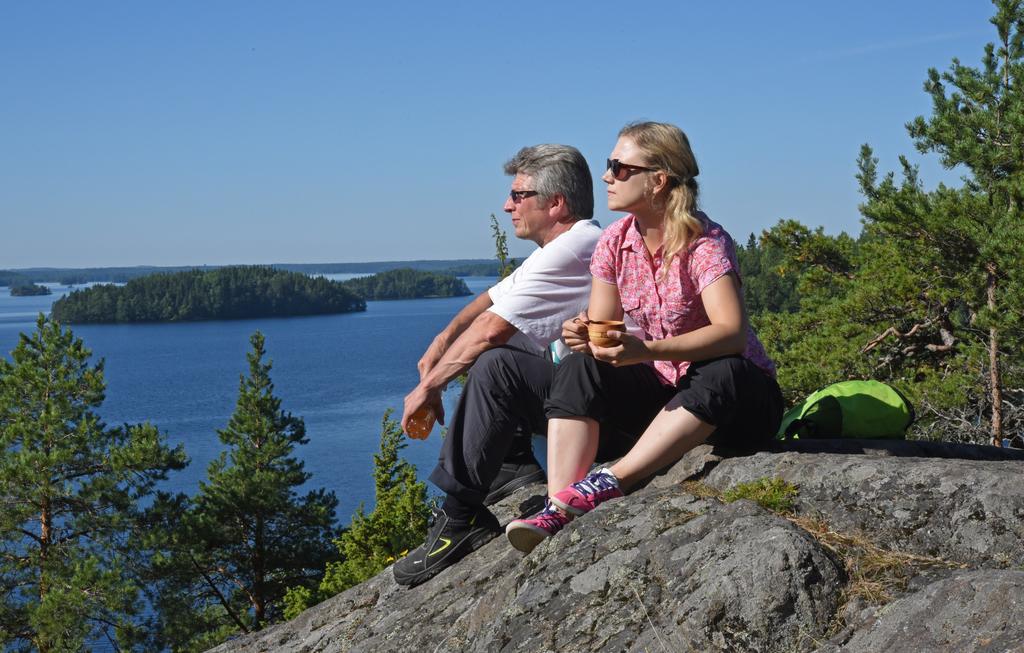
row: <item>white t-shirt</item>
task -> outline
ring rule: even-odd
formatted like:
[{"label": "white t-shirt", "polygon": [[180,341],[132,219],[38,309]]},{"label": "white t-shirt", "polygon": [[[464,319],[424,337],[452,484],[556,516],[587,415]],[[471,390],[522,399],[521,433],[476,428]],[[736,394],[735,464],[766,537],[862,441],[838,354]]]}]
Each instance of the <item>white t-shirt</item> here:
[{"label": "white t-shirt", "polygon": [[568,354],[568,349],[560,340],[562,323],[576,316],[588,306],[592,276],[589,269],[591,255],[602,233],[597,220],[579,220],[568,230],[543,247],[537,249],[510,275],[487,291],[494,306],[487,309],[501,317],[517,328],[519,332],[510,340],[510,344],[535,350],[542,354],[551,342],[556,342],[556,357],[561,358]]}]

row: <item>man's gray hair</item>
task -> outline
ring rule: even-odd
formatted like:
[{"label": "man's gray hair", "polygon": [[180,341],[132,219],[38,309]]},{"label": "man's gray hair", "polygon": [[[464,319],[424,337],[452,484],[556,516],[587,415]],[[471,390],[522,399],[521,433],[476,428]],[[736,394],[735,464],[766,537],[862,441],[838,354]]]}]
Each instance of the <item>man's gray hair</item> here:
[{"label": "man's gray hair", "polygon": [[503,166],[505,173],[509,175],[523,174],[532,177],[533,188],[541,198],[547,199],[558,193],[565,198],[570,215],[577,220],[589,219],[593,216],[594,202],[592,177],[586,160],[576,148],[567,145],[551,144],[542,144],[523,148]]}]

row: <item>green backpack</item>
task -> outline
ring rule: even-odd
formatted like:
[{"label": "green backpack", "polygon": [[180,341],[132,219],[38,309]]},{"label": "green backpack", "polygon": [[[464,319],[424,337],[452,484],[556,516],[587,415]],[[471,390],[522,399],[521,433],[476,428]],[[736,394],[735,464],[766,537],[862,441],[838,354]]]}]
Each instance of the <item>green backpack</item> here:
[{"label": "green backpack", "polygon": [[904,439],[906,430],[915,419],[914,409],[908,400],[893,387],[879,381],[846,381],[833,384],[815,392],[784,414],[776,439],[788,440],[802,438],[881,438]]}]

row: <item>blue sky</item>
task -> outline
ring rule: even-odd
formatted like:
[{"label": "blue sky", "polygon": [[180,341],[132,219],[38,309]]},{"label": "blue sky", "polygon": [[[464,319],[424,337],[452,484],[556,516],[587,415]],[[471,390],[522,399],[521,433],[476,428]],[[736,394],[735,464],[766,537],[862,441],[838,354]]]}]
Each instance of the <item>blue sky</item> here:
[{"label": "blue sky", "polygon": [[[989,2],[974,1],[750,2],[652,2],[422,2],[5,3],[0,6],[0,268],[358,261],[492,256],[488,216],[500,213],[509,182],[500,167],[521,145],[556,141],[578,146],[591,164],[598,196],[596,216],[605,226],[619,215],[608,213],[598,177],[620,126],[637,118],[674,122],[688,132],[701,168],[702,208],[741,241],[785,217],[837,231],[860,232],[855,164],[860,143],[872,144],[884,170],[897,168],[901,152],[920,162],[925,185],[958,179],[929,156],[917,155],[903,125],[931,108],[921,87],[930,66],[945,71],[953,57],[976,66],[985,43],[995,38]],[[516,242],[511,253],[526,256],[533,244]]]}]

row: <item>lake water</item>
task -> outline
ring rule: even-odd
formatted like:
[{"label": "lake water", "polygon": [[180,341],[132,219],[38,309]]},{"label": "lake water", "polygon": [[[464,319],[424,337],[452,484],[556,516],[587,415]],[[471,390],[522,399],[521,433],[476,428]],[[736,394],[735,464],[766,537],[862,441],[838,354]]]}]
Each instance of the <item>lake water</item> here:
[{"label": "lake water", "polygon": [[[400,418],[403,398],[418,382],[416,363],[435,334],[473,297],[450,298],[368,302],[366,312],[324,316],[166,324],[78,325],[71,328],[104,363],[108,397],[98,412],[108,424],[150,422],[158,426],[172,444],[183,443],[192,463],[183,471],[173,474],[164,488],[194,493],[209,463],[223,449],[215,431],[226,426],[237,399],[239,375],[248,371],[245,355],[250,350],[249,335],[258,330],[265,334],[267,355],[274,362],[271,375],[283,409],[305,420],[309,442],[295,450],[313,476],[305,489],[324,488],[335,492],[339,500],[338,519],[344,526],[361,502],[369,509],[373,506],[372,456],[378,448],[382,414],[392,407]],[[37,297],[11,297],[8,288],[0,287],[0,354],[10,360],[10,351],[17,345],[19,333],[34,331],[37,313],[48,313],[53,302],[69,291],[51,283],[52,295]],[[436,461],[441,441],[437,428],[427,441],[410,441],[403,454],[426,478]],[[496,278],[466,277],[465,281],[475,295],[496,282]],[[446,393],[446,409],[450,414],[456,395],[452,390]],[[358,275],[326,275],[344,280]]]}]

